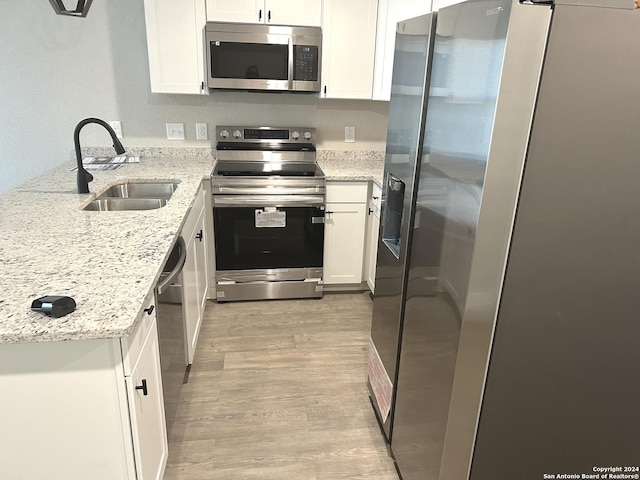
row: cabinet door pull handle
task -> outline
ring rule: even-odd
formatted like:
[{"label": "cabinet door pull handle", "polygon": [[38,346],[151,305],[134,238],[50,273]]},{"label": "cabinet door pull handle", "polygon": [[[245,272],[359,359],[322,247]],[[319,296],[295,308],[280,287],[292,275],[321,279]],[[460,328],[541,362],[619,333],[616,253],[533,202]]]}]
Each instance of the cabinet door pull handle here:
[{"label": "cabinet door pull handle", "polygon": [[262,9],[260,9],[259,12],[259,21],[262,21]]},{"label": "cabinet door pull handle", "polygon": [[148,394],[147,382],[146,379],[142,379],[142,385],[138,386],[135,386],[135,390],[142,390],[144,396],[147,396]]},{"label": "cabinet door pull handle", "polygon": [[373,209],[369,208],[368,209],[368,215],[371,215],[373,213]]},{"label": "cabinet door pull handle", "polygon": [[271,20],[271,12],[269,9],[268,12],[267,19],[269,23]]},{"label": "cabinet door pull handle", "polygon": [[325,214],[332,214],[335,212],[333,211],[325,211]]},{"label": "cabinet door pull handle", "polygon": [[155,307],[156,306],[152,305],[149,307],[144,309],[144,313],[145,312],[148,314],[146,315],[151,315],[153,312]]},{"label": "cabinet door pull handle", "polygon": [[196,235],[195,237],[200,241],[202,241],[203,237],[203,233],[202,228]]}]

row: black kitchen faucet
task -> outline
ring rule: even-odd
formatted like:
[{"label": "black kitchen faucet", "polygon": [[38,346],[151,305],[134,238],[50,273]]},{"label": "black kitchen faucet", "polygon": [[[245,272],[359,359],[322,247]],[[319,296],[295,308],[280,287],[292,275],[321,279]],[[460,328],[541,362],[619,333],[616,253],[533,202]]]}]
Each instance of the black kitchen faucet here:
[{"label": "black kitchen faucet", "polygon": [[114,131],[109,124],[102,120],[97,118],[86,118],[77,124],[74,131],[74,139],[75,151],[77,162],[77,183],[78,193],[89,193],[88,183],[93,180],[93,176],[85,170],[82,164],[82,157],[79,137],[81,129],[86,125],[90,123],[95,123],[104,127],[109,133],[113,141],[113,146],[117,154],[120,155],[125,153],[125,149],[117,137]]}]

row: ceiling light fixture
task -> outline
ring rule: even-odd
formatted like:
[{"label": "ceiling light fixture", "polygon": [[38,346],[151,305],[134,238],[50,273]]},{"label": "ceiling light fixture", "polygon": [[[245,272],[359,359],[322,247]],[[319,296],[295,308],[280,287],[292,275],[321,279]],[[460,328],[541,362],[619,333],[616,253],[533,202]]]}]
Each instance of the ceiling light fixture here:
[{"label": "ceiling light fixture", "polygon": [[75,9],[68,9],[65,5],[63,0],[49,0],[53,8],[58,15],[63,15],[81,17],[86,17],[87,14],[93,0],[65,0],[66,2],[71,3],[76,3]]}]

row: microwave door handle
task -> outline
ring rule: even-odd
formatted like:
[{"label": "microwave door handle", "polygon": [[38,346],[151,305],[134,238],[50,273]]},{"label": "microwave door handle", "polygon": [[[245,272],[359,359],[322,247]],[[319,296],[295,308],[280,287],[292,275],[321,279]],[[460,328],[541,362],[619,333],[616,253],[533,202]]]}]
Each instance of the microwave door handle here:
[{"label": "microwave door handle", "polygon": [[288,42],[288,52],[289,56],[288,69],[288,87],[291,92],[293,89],[294,64],[294,52],[293,37],[289,37]]}]

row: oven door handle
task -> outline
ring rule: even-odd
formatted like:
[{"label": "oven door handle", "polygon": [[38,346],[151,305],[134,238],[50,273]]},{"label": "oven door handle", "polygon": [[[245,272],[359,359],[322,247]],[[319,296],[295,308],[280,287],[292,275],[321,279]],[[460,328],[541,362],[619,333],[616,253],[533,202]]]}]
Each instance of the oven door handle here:
[{"label": "oven door handle", "polygon": [[[301,186],[296,187],[284,186],[275,184],[271,186],[260,186],[260,193],[255,191],[258,189],[253,185],[249,185],[237,187],[230,187],[219,185],[212,185],[214,196],[222,195],[224,194],[238,196],[240,195],[247,196],[251,195],[272,196],[276,195],[283,196],[304,195],[313,196],[318,196],[324,191],[324,187],[312,186],[307,187]],[[268,195],[264,195],[262,192],[268,189],[269,191]]]},{"label": "oven door handle", "polygon": [[311,206],[313,207],[324,206],[326,198],[322,195],[231,195],[227,196],[221,195],[213,195],[213,207],[257,207],[276,206],[306,207]]}]

